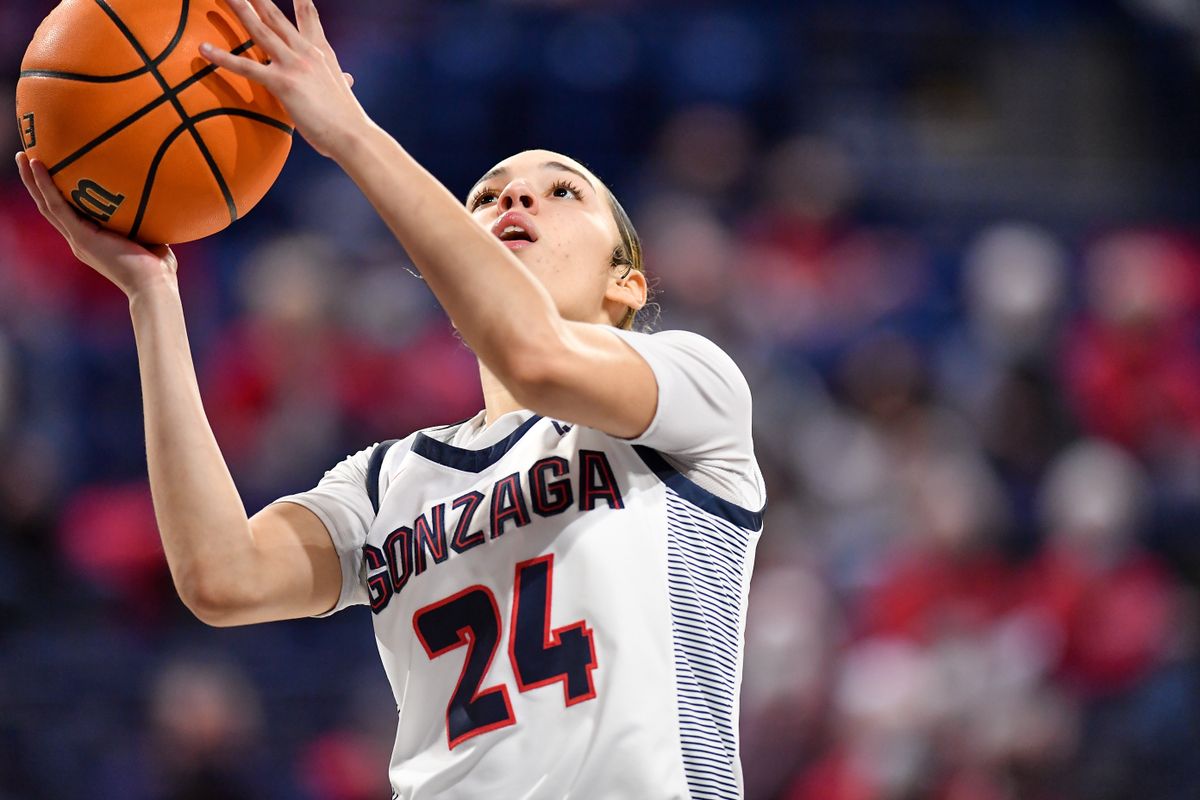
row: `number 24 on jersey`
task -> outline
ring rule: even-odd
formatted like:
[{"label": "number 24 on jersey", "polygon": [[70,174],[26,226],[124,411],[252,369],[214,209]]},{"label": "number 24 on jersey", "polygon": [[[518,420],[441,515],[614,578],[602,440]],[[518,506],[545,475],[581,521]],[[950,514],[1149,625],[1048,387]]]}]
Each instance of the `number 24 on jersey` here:
[{"label": "number 24 on jersey", "polygon": [[[412,618],[416,634],[430,659],[435,659],[463,646],[468,647],[463,669],[447,708],[447,737],[451,749],[469,738],[516,723],[506,686],[479,687],[495,656],[503,623],[494,594],[485,586],[475,584],[447,598],[419,609]],[[591,674],[597,664],[592,632],[583,620],[550,631],[550,622],[553,570],[553,554],[517,563],[508,653],[519,690],[523,692],[561,682],[567,707],[596,697]]]}]

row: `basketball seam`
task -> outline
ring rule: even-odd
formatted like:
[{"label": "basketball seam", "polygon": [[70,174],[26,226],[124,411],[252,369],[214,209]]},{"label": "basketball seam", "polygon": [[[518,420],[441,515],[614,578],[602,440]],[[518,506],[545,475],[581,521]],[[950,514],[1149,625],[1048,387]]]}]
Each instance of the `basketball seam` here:
[{"label": "basketball seam", "polygon": [[[52,176],[92,150],[167,101],[170,97],[178,95],[195,83],[203,79],[217,70],[216,64],[209,64],[154,100],[137,110],[67,156],[48,169]],[[234,55],[239,55],[254,46],[253,40],[247,40],[230,52]]]},{"label": "basketball seam", "polygon": [[[117,76],[96,76],[77,73],[48,70],[21,70],[18,78],[33,77],[48,77],[81,82],[101,83],[118,82],[140,76],[148,72],[151,67],[147,64],[138,69]],[[156,66],[162,63],[178,45],[185,31],[189,5],[187,0],[181,4],[180,20],[174,35],[167,45],[163,52],[149,62]]]},{"label": "basketball seam", "polygon": [[[164,92],[170,95],[168,99],[176,110],[208,165],[226,202],[232,223],[237,220],[237,208],[230,189],[212,155],[177,96],[170,94],[170,86],[154,64],[134,34],[104,0],[95,0],[130,43],[146,64],[150,73],[156,80]],[[186,10],[189,0],[182,0]]]},{"label": "basketball seam", "polygon": [[186,131],[188,126],[184,123],[180,123],[163,141],[151,162],[141,193],[138,207],[133,224],[128,235],[131,239],[136,237],[141,225],[149,200],[157,170],[166,153],[179,135]]},{"label": "basketball seam", "polygon": [[95,76],[61,71],[36,69],[32,70],[21,70],[18,75],[20,79],[39,77],[51,78],[77,82],[94,83],[115,83],[134,78],[147,73],[149,69],[144,66],[139,69],[118,75],[106,76]]},{"label": "basketball seam", "polygon": [[289,135],[294,131],[291,126],[266,114],[247,109],[236,107],[222,107],[206,110],[192,117],[193,122],[201,122],[216,116],[236,116],[245,117],[277,129]]},{"label": "basketball seam", "polygon": [[[153,158],[140,196],[138,208],[129,236],[134,238],[141,225],[149,200],[157,170],[170,147],[174,142],[188,127],[186,121],[175,128],[165,139]],[[192,122],[201,122],[216,116],[242,116],[277,128],[290,135],[292,131],[291,127],[265,114],[235,107],[210,109],[190,118]]]}]

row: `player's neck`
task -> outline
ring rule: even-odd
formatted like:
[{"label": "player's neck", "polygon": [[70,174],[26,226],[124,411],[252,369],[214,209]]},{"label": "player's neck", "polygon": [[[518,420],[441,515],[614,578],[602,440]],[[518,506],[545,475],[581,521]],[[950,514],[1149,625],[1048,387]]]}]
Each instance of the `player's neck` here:
[{"label": "player's neck", "polygon": [[521,404],[516,401],[506,387],[480,362],[479,367],[480,371],[481,383],[485,404],[485,412],[484,428],[488,427],[504,414],[524,408]]}]

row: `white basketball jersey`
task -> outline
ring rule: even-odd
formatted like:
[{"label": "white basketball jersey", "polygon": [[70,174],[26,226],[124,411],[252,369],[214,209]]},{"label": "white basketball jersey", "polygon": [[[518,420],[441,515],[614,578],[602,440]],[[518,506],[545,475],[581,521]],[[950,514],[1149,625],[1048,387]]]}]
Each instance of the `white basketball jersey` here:
[{"label": "white basketball jersey", "polygon": [[630,441],[577,425],[516,410],[483,429],[483,412],[467,422],[422,431],[360,451],[329,472],[314,490],[280,499],[309,507],[328,527],[342,562],[343,586],[335,611],[356,603],[370,604],[381,657],[397,702],[398,728],[389,773],[396,798],[735,798],[743,794],[736,728],[747,590],[766,497],[750,438],[750,391],[733,361],[708,339],[682,331],[642,334],[612,329],[647,359],[660,386],[655,419],[642,436]]}]

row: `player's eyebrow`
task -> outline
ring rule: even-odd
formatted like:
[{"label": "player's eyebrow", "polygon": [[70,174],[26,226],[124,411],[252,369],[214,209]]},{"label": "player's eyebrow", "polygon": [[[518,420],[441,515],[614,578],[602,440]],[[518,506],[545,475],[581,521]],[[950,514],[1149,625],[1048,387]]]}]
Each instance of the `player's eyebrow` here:
[{"label": "player's eyebrow", "polygon": [[[585,181],[594,192],[596,191],[594,186],[589,178],[582,172],[564,163],[556,161],[548,161],[539,165],[540,168],[552,168],[567,171],[575,174]],[[497,167],[482,176],[472,187],[472,191],[481,184],[501,176],[508,174],[508,167]]]}]

